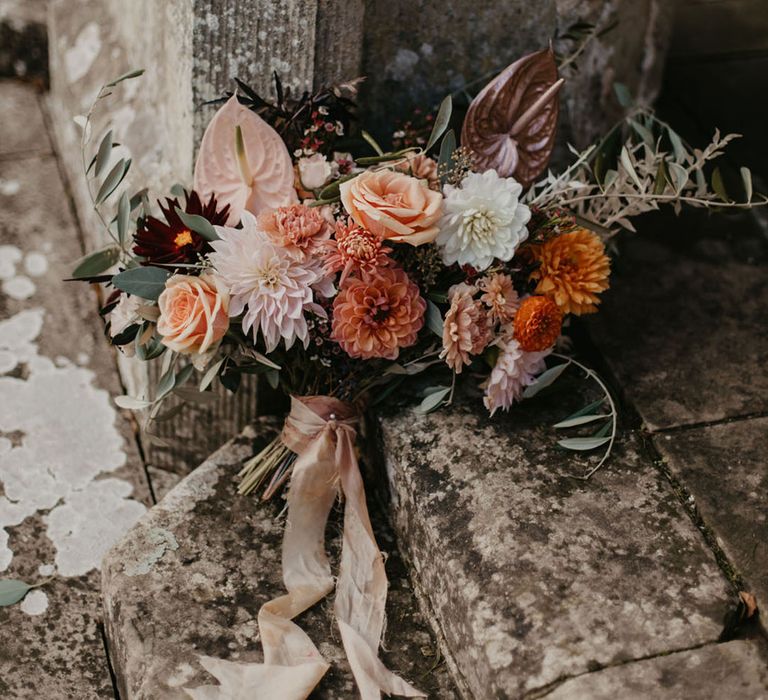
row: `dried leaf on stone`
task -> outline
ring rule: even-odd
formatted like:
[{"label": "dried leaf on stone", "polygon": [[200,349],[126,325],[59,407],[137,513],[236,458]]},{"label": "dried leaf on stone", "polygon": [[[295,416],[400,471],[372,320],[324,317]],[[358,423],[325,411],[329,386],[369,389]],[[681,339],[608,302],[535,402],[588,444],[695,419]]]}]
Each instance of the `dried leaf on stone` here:
[{"label": "dried leaf on stone", "polygon": [[472,150],[475,158],[475,167],[480,171],[493,168],[503,177],[513,176],[527,188],[545,171],[553,149],[559,111],[558,92],[564,80],[558,78],[554,53],[550,48],[524,57],[506,68],[477,95],[469,107],[462,129],[462,145]]},{"label": "dried leaf on stone", "polygon": [[295,203],[297,198],[294,186],[294,173],[290,155],[280,135],[255,113],[239,103],[234,94],[218,111],[209,124],[202,139],[194,174],[194,188],[204,200],[215,193],[219,206],[230,205],[229,225],[238,224],[244,210],[258,215],[261,211]]}]

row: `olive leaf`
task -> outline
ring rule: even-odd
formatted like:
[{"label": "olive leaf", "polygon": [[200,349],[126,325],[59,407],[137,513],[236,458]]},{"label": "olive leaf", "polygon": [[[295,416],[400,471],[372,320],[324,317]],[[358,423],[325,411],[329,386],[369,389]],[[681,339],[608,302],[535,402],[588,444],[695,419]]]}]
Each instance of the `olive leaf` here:
[{"label": "olive leaf", "polygon": [[427,306],[426,315],[426,325],[434,334],[441,338],[443,334],[443,319],[440,311],[436,305],[428,299],[426,301]]},{"label": "olive leaf", "polygon": [[479,171],[495,169],[501,177],[514,176],[526,189],[546,170],[554,144],[559,108],[558,93],[564,81],[558,77],[554,52],[550,48],[526,56],[507,67],[480,92],[471,103],[463,124],[461,140],[475,155],[474,167]]},{"label": "olive leaf", "polygon": [[112,140],[113,134],[112,130],[109,130],[100,143],[95,159],[95,167],[94,176],[99,177],[103,171],[107,164],[111,155],[113,143]]},{"label": "olive leaf", "polygon": [[23,599],[32,588],[34,587],[20,580],[8,579],[4,579],[0,581],[0,607],[13,605]]},{"label": "olive leaf", "polygon": [[432,130],[425,148],[425,152],[428,152],[435,144],[445,131],[449,125],[452,112],[452,99],[450,94],[442,102],[439,108]]},{"label": "olive leaf", "polygon": [[566,449],[577,451],[586,451],[595,449],[609,442],[611,438],[609,437],[577,437],[575,438],[569,438],[558,441],[557,444]]},{"label": "olive leaf", "polygon": [[417,409],[416,412],[424,414],[430,413],[440,406],[451,391],[450,387],[441,387],[434,387],[429,391]]},{"label": "olive leaf", "polygon": [[538,376],[534,383],[528,386],[523,393],[523,399],[531,398],[547,387],[554,383],[569,365],[569,361],[548,369]]},{"label": "olive leaf", "polygon": [[93,277],[106,271],[118,262],[120,255],[120,249],[116,246],[109,246],[84,256],[79,261],[78,260],[72,273],[72,277],[76,279],[87,278]]}]

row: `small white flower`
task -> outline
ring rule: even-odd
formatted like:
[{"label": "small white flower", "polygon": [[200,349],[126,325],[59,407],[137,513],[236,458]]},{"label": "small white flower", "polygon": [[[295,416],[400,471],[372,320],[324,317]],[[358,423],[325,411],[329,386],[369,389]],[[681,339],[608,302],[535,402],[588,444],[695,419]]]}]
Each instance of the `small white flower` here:
[{"label": "small white flower", "polygon": [[518,200],[523,187],[512,178],[500,178],[494,169],[481,173],[469,173],[458,187],[445,185],[445,213],[442,218],[436,243],[441,250],[443,262],[447,265],[455,263],[470,265],[478,270],[484,270],[496,259],[507,262],[512,258],[517,248],[528,236],[526,225],[531,215],[529,208]]},{"label": "small white flower", "polygon": [[260,330],[268,352],[273,352],[282,338],[289,349],[297,339],[307,347],[310,340],[305,313],[310,312],[325,317],[325,311],[313,300],[313,288],[321,292],[334,293],[323,267],[304,260],[272,242],[264,233],[258,230],[256,219],[246,211],[242,218],[243,229],[215,226],[220,239],[210,243],[214,250],[210,257],[219,279],[229,291],[230,297],[229,315],[236,316],[243,314],[242,327],[246,334],[252,330],[255,342]]},{"label": "small white flower", "polygon": [[304,187],[311,190],[319,188],[326,184],[332,176],[333,172],[330,164],[324,155],[317,153],[309,157],[301,158],[298,162],[298,166],[301,182]]},{"label": "small white flower", "polygon": [[140,323],[142,319],[140,317],[138,311],[141,304],[141,299],[134,295],[121,294],[119,301],[109,315],[110,326],[109,331],[110,337],[114,338],[120,334],[133,324]]}]

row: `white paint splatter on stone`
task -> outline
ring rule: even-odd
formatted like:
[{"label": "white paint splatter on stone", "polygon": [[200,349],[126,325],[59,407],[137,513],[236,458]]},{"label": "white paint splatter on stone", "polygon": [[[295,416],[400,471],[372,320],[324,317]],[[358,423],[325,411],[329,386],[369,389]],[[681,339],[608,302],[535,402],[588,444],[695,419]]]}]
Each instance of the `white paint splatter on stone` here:
[{"label": "white paint splatter on stone", "polygon": [[8,245],[0,245],[0,280],[7,280],[13,278],[16,273],[16,265],[22,258],[22,252],[16,246]]},{"label": "white paint splatter on stone", "polygon": [[20,606],[21,611],[32,616],[44,614],[48,607],[48,597],[42,590],[33,590],[27,594]]},{"label": "white paint splatter on stone", "polygon": [[25,271],[30,275],[34,277],[39,277],[46,273],[48,269],[48,263],[46,258],[43,254],[36,252],[32,252],[25,257],[24,264]]},{"label": "white paint splatter on stone", "polygon": [[8,296],[16,300],[24,300],[30,298],[36,290],[36,286],[27,276],[19,275],[8,280],[4,280],[2,284],[3,292]]},{"label": "white paint splatter on stone", "polygon": [[0,194],[7,196],[13,196],[17,194],[20,190],[20,184],[18,180],[8,180],[0,179]]}]

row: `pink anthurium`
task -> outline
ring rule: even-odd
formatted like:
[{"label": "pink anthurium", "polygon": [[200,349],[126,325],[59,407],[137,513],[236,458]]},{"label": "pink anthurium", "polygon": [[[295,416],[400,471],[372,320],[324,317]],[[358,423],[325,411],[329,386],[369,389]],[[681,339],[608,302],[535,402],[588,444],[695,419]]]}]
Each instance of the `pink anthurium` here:
[{"label": "pink anthurium", "polygon": [[255,113],[238,102],[234,94],[217,112],[206,129],[200,146],[194,173],[194,188],[204,199],[215,193],[219,206],[230,205],[229,225],[237,225],[245,210],[257,215],[265,210],[292,204],[298,201],[294,185],[294,173],[290,154],[278,133]]}]

